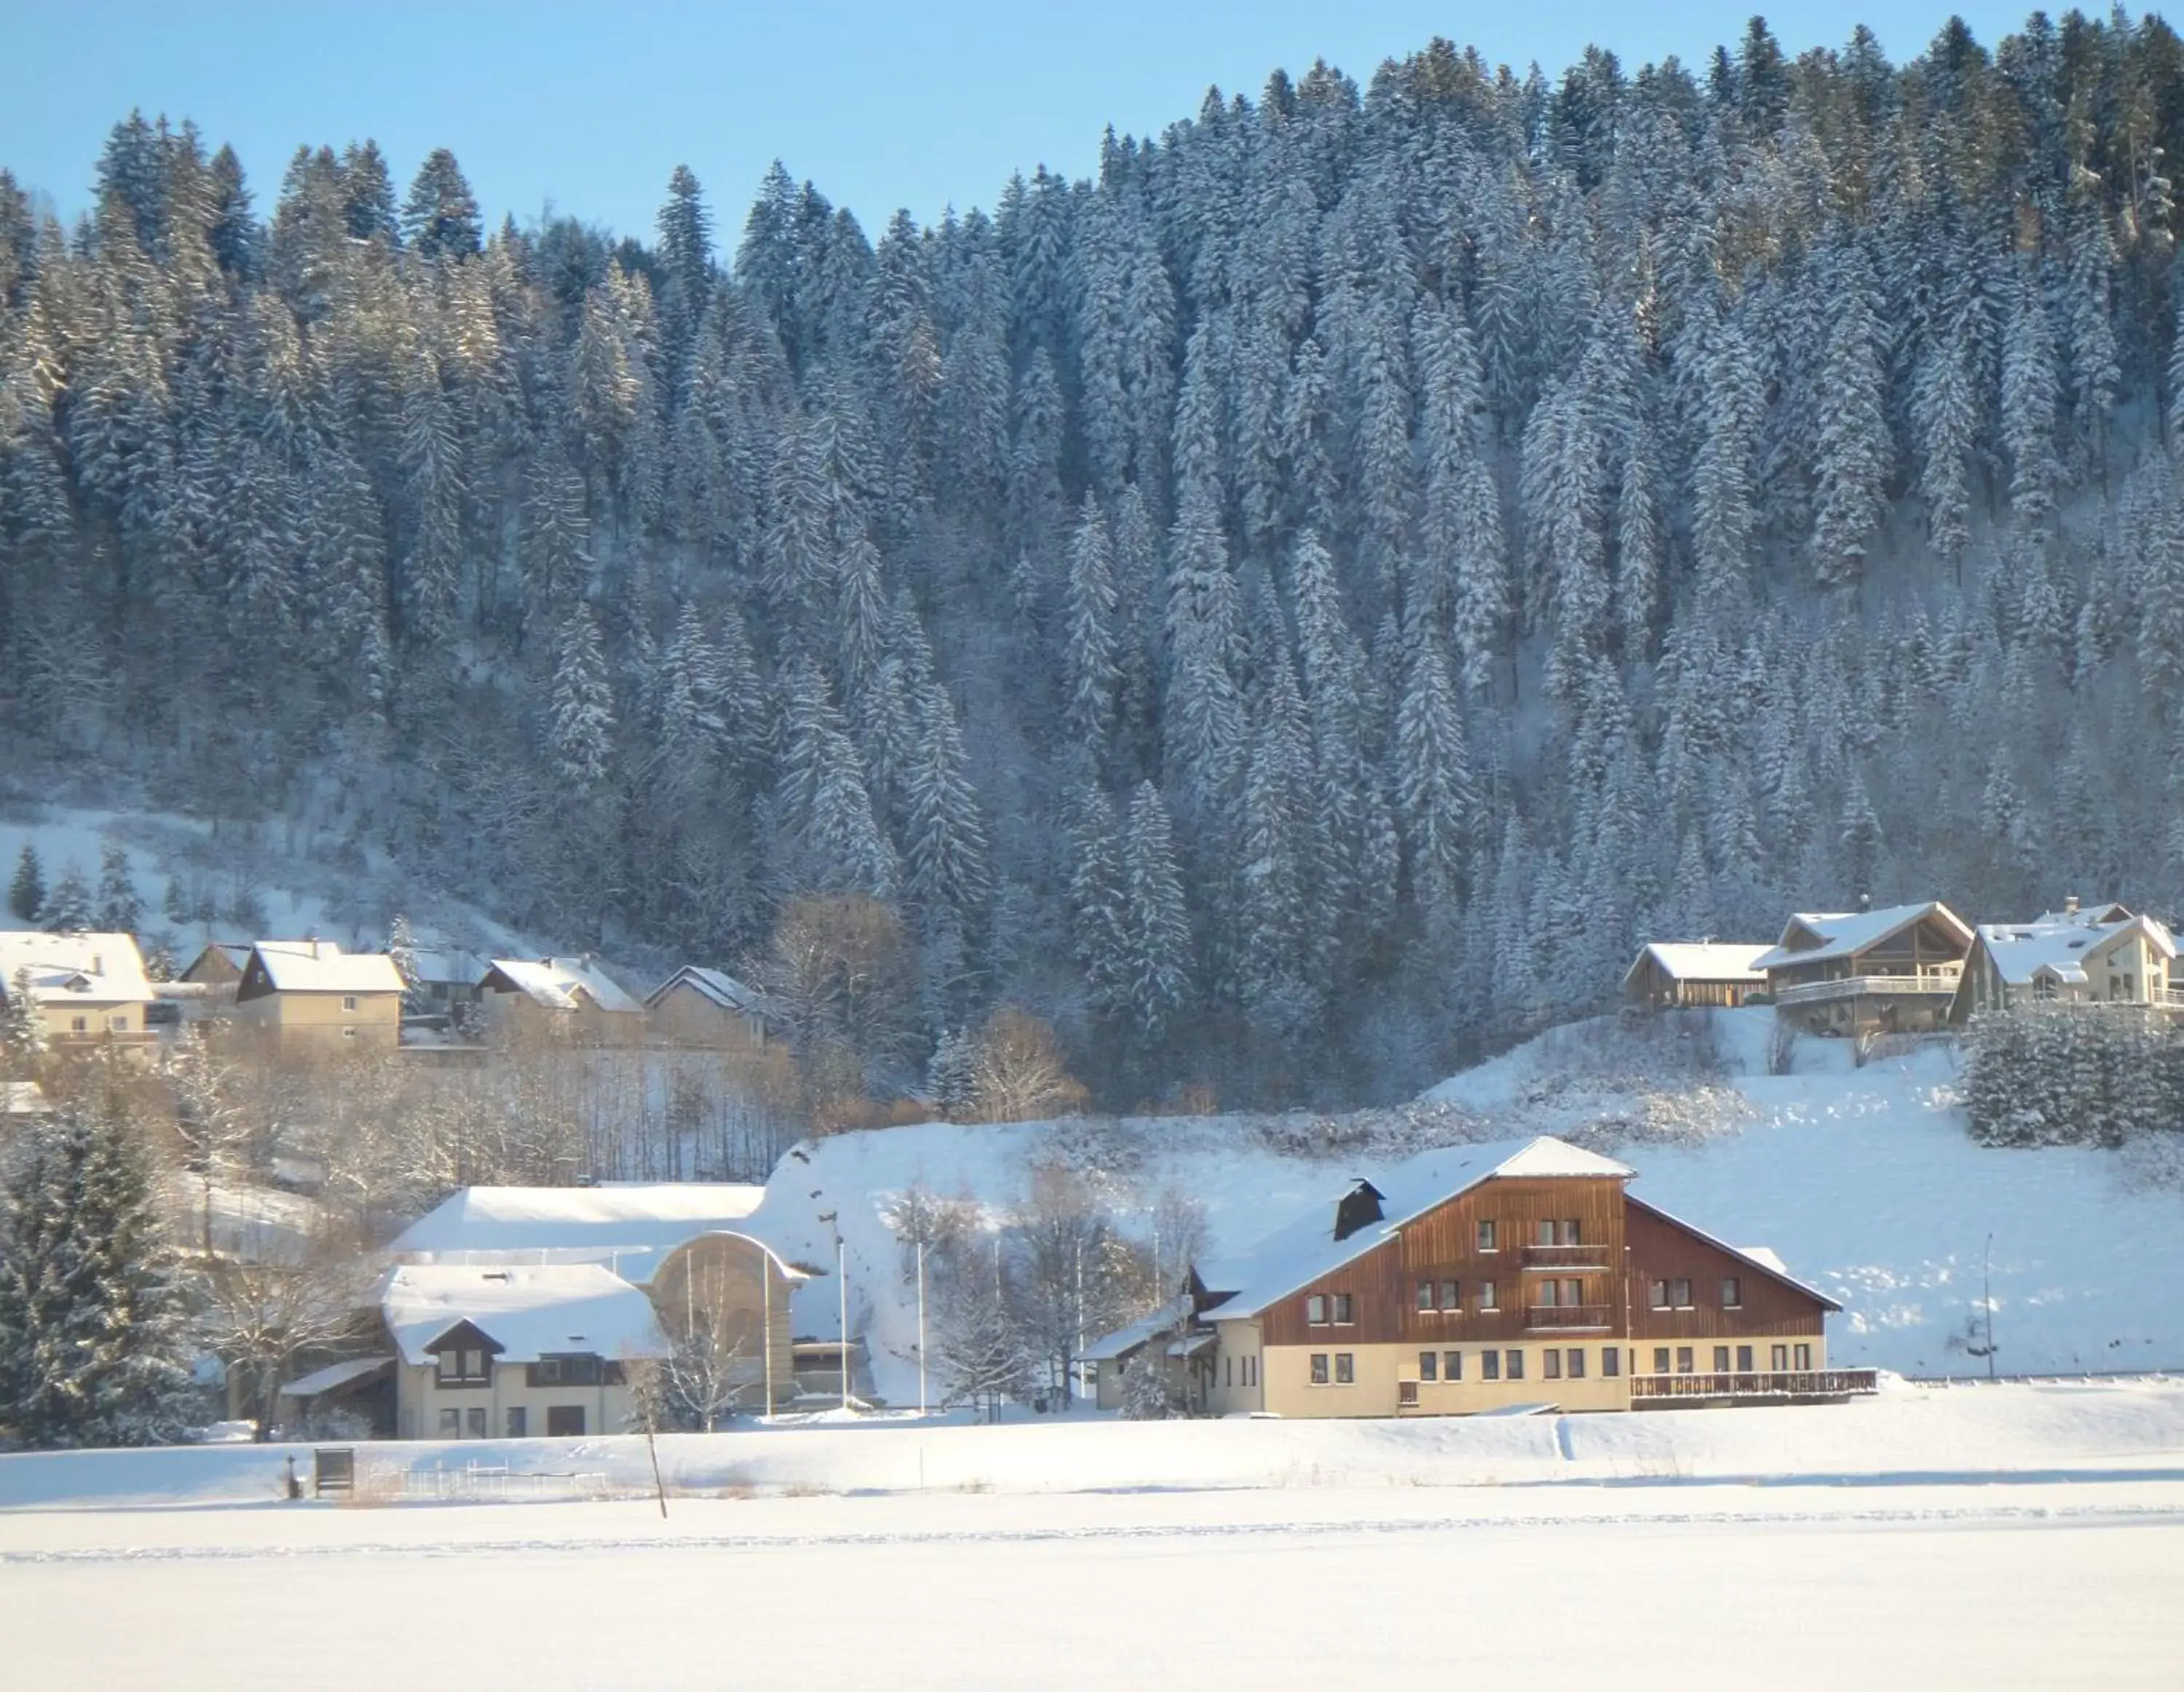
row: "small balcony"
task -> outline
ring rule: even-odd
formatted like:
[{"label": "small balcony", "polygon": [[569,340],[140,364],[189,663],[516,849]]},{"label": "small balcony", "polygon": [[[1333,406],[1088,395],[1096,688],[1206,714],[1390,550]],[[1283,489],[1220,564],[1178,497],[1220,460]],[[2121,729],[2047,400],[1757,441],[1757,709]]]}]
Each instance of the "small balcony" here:
[{"label": "small balcony", "polygon": [[1522,1247],[1521,1263],[1524,1269],[1554,1270],[1605,1270],[1609,1266],[1608,1247],[1603,1243],[1562,1244],[1533,1244]]},{"label": "small balcony", "polygon": [[1842,1398],[1874,1394],[1877,1389],[1877,1372],[1869,1368],[1757,1372],[1634,1375],[1629,1379],[1632,1402],[1806,1400]]},{"label": "small balcony", "polygon": [[1524,1313],[1526,1331],[1557,1331],[1609,1328],[1612,1325],[1612,1307],[1602,1305],[1563,1305],[1527,1307]]}]

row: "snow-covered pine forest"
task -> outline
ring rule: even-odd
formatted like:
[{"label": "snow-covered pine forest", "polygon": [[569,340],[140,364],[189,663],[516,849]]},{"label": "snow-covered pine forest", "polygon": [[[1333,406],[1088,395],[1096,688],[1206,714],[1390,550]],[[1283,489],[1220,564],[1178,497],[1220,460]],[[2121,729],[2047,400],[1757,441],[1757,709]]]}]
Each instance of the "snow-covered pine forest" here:
[{"label": "snow-covered pine forest", "polygon": [[2172,910],[2184,902],[2178,686],[2184,679],[2184,493],[2169,451],[2178,381],[2171,159],[2184,152],[2184,47],[2165,24],[2030,19],[1992,48],[1955,25],[1900,67],[1863,31],[1841,49],[1785,47],[1760,25],[1704,67],[1626,68],[1610,53],[1518,76],[1440,42],[1359,83],[1323,65],[1101,152],[1097,181],[1012,178],[992,209],[872,231],[777,166],[740,220],[678,168],[649,241],[563,219],[491,229],[448,152],[428,157],[405,192],[374,144],[300,147],[273,192],[192,128],[129,116],[98,161],[98,211],[73,231],[39,222],[0,171],[0,758],[20,793],[129,788],[146,803],[220,817],[294,814],[564,943],[733,963],[798,893],[866,894],[896,912],[915,946],[920,1050],[1005,1002],[1051,1018],[1102,1103],[1132,1104],[1206,1083],[1227,1103],[1397,1094],[1478,1050],[1606,999],[1640,937],[1772,937],[1785,910],[1940,895],[1985,918],[2046,908],[2066,888]]}]

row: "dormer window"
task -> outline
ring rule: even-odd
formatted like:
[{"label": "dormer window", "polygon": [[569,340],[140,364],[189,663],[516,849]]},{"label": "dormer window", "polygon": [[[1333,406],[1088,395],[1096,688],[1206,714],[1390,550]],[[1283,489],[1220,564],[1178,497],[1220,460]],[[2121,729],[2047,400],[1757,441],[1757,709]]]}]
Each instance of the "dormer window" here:
[{"label": "dormer window", "polygon": [[450,1348],[437,1353],[437,1383],[442,1386],[483,1386],[490,1378],[488,1355],[482,1348]]}]

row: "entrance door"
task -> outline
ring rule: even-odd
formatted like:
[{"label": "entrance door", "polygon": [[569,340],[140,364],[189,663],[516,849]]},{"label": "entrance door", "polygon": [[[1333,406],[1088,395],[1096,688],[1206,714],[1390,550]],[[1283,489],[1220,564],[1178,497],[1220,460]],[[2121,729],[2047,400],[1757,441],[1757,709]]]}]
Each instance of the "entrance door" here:
[{"label": "entrance door", "polygon": [[585,1433],[585,1406],[578,1405],[549,1405],[546,1414],[546,1433],[550,1438],[565,1438],[582,1437]]}]

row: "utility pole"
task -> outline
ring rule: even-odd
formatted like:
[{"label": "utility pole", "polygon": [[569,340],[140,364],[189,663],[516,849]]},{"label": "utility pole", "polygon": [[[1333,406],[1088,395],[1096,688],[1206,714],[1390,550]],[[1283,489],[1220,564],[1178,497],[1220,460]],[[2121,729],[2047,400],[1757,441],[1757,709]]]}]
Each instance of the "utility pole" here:
[{"label": "utility pole", "polygon": [[819,1214],[817,1220],[827,1223],[834,1233],[837,1250],[839,1337],[838,1365],[840,1382],[840,1406],[845,1412],[850,1407],[850,1355],[847,1317],[846,1259],[845,1244],[839,1225],[838,1210]]},{"label": "utility pole", "polygon": [[1993,1304],[1991,1288],[1991,1259],[1992,1234],[1987,1233],[1983,1257],[1983,1295],[1986,1309],[1986,1342],[1989,1377],[1991,1381],[1996,1378],[1997,1366],[1995,1359],[1997,1349],[1993,1328]]}]

